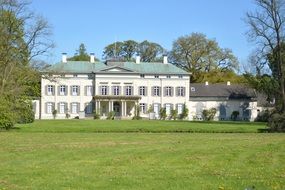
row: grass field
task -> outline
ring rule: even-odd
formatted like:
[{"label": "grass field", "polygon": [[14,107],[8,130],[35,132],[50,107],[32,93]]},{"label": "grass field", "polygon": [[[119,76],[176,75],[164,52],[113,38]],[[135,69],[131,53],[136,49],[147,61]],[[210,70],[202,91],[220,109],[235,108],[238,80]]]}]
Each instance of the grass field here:
[{"label": "grass field", "polygon": [[[213,190],[223,189],[228,190],[243,189],[254,185],[257,190],[285,189],[285,134],[255,133],[258,128],[265,128],[264,124],[205,123],[154,121],[91,121],[71,120],[69,121],[38,121],[29,125],[17,125],[18,129],[0,133],[0,189],[103,189],[206,189]],[[184,132],[195,132],[199,131],[204,133],[181,133]],[[212,131],[216,133],[205,133]]]}]

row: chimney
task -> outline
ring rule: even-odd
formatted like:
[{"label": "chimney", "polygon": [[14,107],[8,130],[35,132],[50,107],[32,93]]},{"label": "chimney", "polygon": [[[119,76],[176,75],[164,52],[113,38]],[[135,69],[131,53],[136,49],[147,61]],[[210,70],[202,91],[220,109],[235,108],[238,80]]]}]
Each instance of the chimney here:
[{"label": "chimney", "polygon": [[90,62],[93,63],[95,62],[95,57],[94,53],[90,53]]},{"label": "chimney", "polygon": [[163,57],[163,64],[168,64],[168,58],[165,54]]},{"label": "chimney", "polygon": [[66,53],[62,53],[62,62],[65,63],[67,62],[67,54]]},{"label": "chimney", "polygon": [[231,85],[230,81],[227,81],[227,86],[230,86]]},{"label": "chimney", "polygon": [[208,86],[209,84],[207,80],[205,83],[205,86]]},{"label": "chimney", "polygon": [[138,54],[136,57],[136,63],[135,61],[136,64],[140,64],[140,56]]}]

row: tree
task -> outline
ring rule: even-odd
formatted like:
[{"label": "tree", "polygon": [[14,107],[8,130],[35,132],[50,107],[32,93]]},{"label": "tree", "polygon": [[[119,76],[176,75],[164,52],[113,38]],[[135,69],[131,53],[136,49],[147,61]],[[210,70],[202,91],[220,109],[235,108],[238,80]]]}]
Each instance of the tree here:
[{"label": "tree", "polygon": [[[51,31],[47,21],[43,18],[28,10],[29,3],[23,0],[7,0],[3,1],[0,1],[0,98],[0,105],[9,105],[5,112],[7,112],[5,118],[13,123],[16,121],[24,122],[33,120],[31,117],[31,108],[29,100],[39,92],[39,89],[33,88],[33,85],[38,82],[38,74],[36,70],[31,67],[30,62],[32,60],[39,55],[45,55],[53,46],[53,42],[49,38]],[[5,126],[2,122],[0,126]],[[19,118],[20,115],[23,118]],[[12,126],[10,124],[6,126]]]},{"label": "tree", "polygon": [[158,44],[153,42],[150,42],[146,40],[140,43],[137,42],[133,40],[129,40],[121,42],[117,42],[110,44],[104,48],[103,56],[105,59],[114,58],[120,59],[124,61],[132,61],[135,57],[133,56],[137,54],[141,56],[141,61],[144,62],[148,62],[159,61],[161,60],[161,56],[164,51],[164,50],[161,45]]},{"label": "tree", "polygon": [[[89,61],[90,59],[90,57],[87,52],[85,45],[82,42],[79,46],[79,47],[76,51],[76,52],[73,57],[68,58],[69,61]],[[95,60],[95,61],[99,61],[96,57]]]},{"label": "tree", "polygon": [[140,55],[142,63],[143,62],[151,62],[158,61],[158,60],[162,55],[164,51],[164,50],[161,45],[160,45],[156,43],[150,42],[146,40],[142,42],[138,45],[138,54]]},{"label": "tree", "polygon": [[268,64],[272,72],[272,77],[277,81],[278,85],[278,94],[277,98],[281,101],[277,101],[276,108],[279,113],[285,113],[285,104],[284,77],[285,73],[284,68],[284,59],[281,57],[284,57],[284,51],[282,51],[282,44],[284,41],[285,36],[284,29],[285,15],[284,8],[284,0],[255,0],[258,10],[254,12],[247,12],[245,20],[249,27],[248,36],[251,41],[256,42],[258,50],[256,53],[260,55],[263,59],[261,59],[264,63],[262,64]]},{"label": "tree", "polygon": [[234,70],[238,68],[238,60],[233,54],[231,50],[227,48],[223,49],[219,47],[217,42],[214,40],[207,39],[205,35],[200,33],[191,33],[193,34],[180,37],[174,41],[172,49],[170,53],[170,58],[171,62],[185,70],[192,73],[192,81],[195,82],[200,76],[200,72],[209,72],[213,70],[219,69],[222,71]]}]

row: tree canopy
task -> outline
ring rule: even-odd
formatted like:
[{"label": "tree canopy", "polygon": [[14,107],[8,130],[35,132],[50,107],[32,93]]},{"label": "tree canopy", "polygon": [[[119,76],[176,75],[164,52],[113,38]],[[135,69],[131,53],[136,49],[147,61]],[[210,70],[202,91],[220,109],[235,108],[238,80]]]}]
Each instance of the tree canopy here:
[{"label": "tree canopy", "polygon": [[[76,52],[73,57],[68,58],[68,60],[73,61],[90,61],[90,55],[88,54],[84,43],[82,43],[78,46],[80,47],[76,50]],[[96,58],[95,56],[95,61],[100,61]]]},{"label": "tree canopy", "polygon": [[173,46],[170,52],[170,59],[172,63],[186,70],[187,71],[192,73],[192,81],[195,82],[197,81],[198,77],[197,75],[201,75],[201,72],[205,73],[210,72],[215,70],[224,71],[234,71],[238,69],[239,65],[237,58],[234,55],[231,49],[227,48],[220,48],[218,44],[215,40],[208,39],[204,34],[200,33],[191,33],[193,34],[180,37],[173,42]]}]

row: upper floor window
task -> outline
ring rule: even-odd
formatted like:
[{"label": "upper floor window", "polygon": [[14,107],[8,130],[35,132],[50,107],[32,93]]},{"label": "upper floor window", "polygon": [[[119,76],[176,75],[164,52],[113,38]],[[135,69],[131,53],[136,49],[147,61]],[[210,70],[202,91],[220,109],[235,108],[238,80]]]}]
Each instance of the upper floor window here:
[{"label": "upper floor window", "polygon": [[77,74],[73,74],[73,77],[78,77],[78,75]]},{"label": "upper floor window", "polygon": [[86,96],[92,96],[93,94],[93,87],[91,86],[86,86]]},{"label": "upper floor window", "polygon": [[80,92],[78,91],[80,91],[80,87],[76,85],[72,86],[71,87],[71,95],[74,96],[78,96]]},{"label": "upper floor window", "polygon": [[178,75],[178,78],[183,78],[183,75]]},{"label": "upper floor window", "polygon": [[47,95],[54,95],[54,86],[52,85],[48,85],[47,88]]},{"label": "upper floor window", "polygon": [[177,90],[177,96],[185,96],[185,87],[177,87],[176,92]]},{"label": "upper floor window", "polygon": [[145,75],[144,74],[140,74],[140,78],[145,78]]},{"label": "upper floor window", "polygon": [[171,75],[167,75],[166,78],[171,78]]},{"label": "upper floor window", "polygon": [[154,96],[160,96],[160,87],[158,86],[154,86],[153,89],[153,93],[152,91],[153,95]]},{"label": "upper floor window", "polygon": [[143,103],[140,103],[140,113],[145,113],[143,114],[147,113],[147,104]]},{"label": "upper floor window", "polygon": [[107,95],[108,93],[108,87],[106,86],[101,86],[101,95]]},{"label": "upper floor window", "polygon": [[126,86],[125,90],[126,88],[126,91],[125,92],[127,96],[132,95],[133,95],[132,90],[132,86]]},{"label": "upper floor window", "polygon": [[159,75],[154,75],[154,78],[159,78]]},{"label": "upper floor window", "polygon": [[164,95],[167,96],[172,96],[173,94],[172,90],[173,92],[172,88],[173,90],[173,88],[169,86],[168,86],[164,88],[166,89],[165,90]]},{"label": "upper floor window", "polygon": [[120,95],[120,86],[113,86],[113,95]]},{"label": "upper floor window", "polygon": [[60,96],[66,95],[66,92],[67,90],[65,85],[60,85],[59,90],[59,95],[62,95]]},{"label": "upper floor window", "polygon": [[147,94],[147,87],[145,86],[140,86],[139,89],[139,95],[144,96],[148,95]]}]

